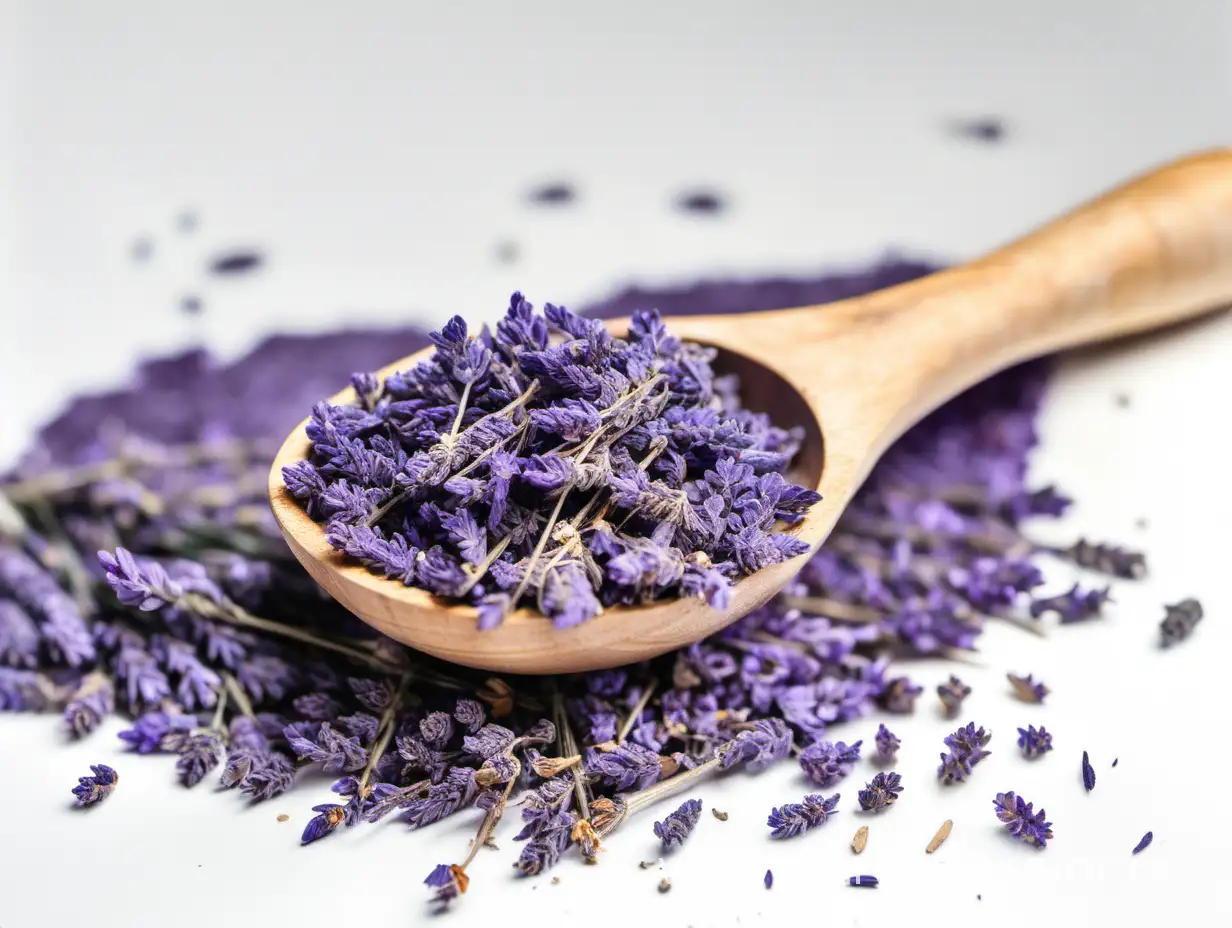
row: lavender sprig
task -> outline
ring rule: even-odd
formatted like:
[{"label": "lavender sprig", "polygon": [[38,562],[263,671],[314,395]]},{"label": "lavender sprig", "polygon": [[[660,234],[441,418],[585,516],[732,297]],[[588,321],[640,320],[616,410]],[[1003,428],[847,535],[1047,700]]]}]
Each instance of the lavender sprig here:
[{"label": "lavender sprig", "polygon": [[836,793],[828,798],[818,794],[807,795],[800,803],[790,803],[772,809],[767,820],[767,825],[772,829],[771,837],[780,839],[795,837],[804,832],[825,824],[833,815],[837,814],[836,808],[841,795]]},{"label": "lavender sprig", "polygon": [[118,775],[114,769],[104,764],[91,765],[92,775],[80,777],[78,786],[71,789],[79,805],[83,807],[91,806],[102,802],[112,793],[118,781]]},{"label": "lavender sprig", "polygon": [[665,850],[682,844],[697,824],[701,814],[702,806],[700,800],[694,799],[685,802],[675,811],[671,813],[662,821],[654,823],[654,833],[661,841]]},{"label": "lavender sprig", "polygon": [[1025,843],[1034,844],[1041,848],[1045,848],[1047,840],[1053,839],[1050,822],[1045,821],[1046,814],[1044,808],[1035,813],[1032,804],[1025,801],[1013,792],[998,793],[994,801],[998,817],[1005,825],[1007,832]]}]

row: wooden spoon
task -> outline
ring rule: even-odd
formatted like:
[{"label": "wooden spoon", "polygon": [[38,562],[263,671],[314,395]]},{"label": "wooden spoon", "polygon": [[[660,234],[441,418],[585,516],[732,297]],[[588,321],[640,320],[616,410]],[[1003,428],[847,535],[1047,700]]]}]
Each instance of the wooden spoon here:
[{"label": "wooden spoon", "polygon": [[[715,369],[738,374],[747,406],[770,412],[777,425],[802,425],[807,437],[792,479],[818,489],[824,498],[792,532],[816,550],[885,448],[922,416],[971,385],[1016,362],[1064,348],[1158,327],[1232,304],[1232,149],[1194,155],[1138,178],[982,259],[902,285],[824,306],[743,314],[670,318],[672,333],[720,349]],[[694,598],[610,610],[588,622],[562,631],[534,612],[516,610],[496,630],[478,631],[474,608],[445,604],[425,592],[377,576],[329,548],[322,526],[311,521],[283,484],[282,468],[308,456],[309,444],[302,422],[281,447],[269,476],[272,509],[294,554],[319,584],[345,607],[392,638],[455,663],[493,670],[527,673],[569,672],[616,666],[658,655],[708,636],[770,599],[802,567],[804,557],[762,570],[736,583],[728,610],[716,611]],[[395,362],[380,372],[383,377],[427,357],[427,350]],[[349,388],[329,399],[334,405],[356,402]],[[613,332],[624,333],[627,319],[610,322]]]}]

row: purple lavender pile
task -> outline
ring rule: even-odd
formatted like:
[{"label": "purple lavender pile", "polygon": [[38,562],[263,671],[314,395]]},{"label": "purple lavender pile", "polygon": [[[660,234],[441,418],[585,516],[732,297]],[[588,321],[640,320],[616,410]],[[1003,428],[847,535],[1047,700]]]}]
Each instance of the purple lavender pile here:
[{"label": "purple lavender pile", "polygon": [[[271,338],[246,358],[225,367],[198,351],[143,365],[130,388],[79,399],[40,433],[34,448],[0,488],[0,709],[62,712],[68,732],[85,738],[113,711],[132,721],[120,737],[132,752],[169,754],[176,762],[167,774],[190,786],[206,779],[260,800],[290,790],[305,767],[335,773],[334,802],[316,793],[304,799],[316,814],[302,838],[313,843],[340,829],[395,815],[417,828],[470,808],[481,819],[475,853],[512,802],[521,816],[519,872],[539,874],[569,852],[591,856],[622,822],[667,795],[693,789],[701,778],[737,768],[756,771],[822,739],[829,727],[865,715],[877,704],[908,711],[921,688],[889,673],[892,657],[970,647],[987,616],[1028,621],[1030,592],[1042,580],[1020,526],[1028,516],[1060,513],[1064,498],[1023,485],[1046,368],[1036,364],[1006,372],[948,404],[904,436],[870,477],[826,546],[779,598],[706,641],[651,662],[582,677],[501,679],[441,664],[376,637],[312,585],[287,551],[267,508],[264,485],[274,446],[316,398],[329,394],[355,370],[369,370],[427,344],[421,332],[398,330]],[[667,291],[629,290],[590,315],[623,315],[649,305],[669,314],[759,309],[824,302],[919,276],[924,266],[890,262],[864,274],[797,280],[726,281]],[[442,904],[467,889],[469,856],[434,870],[427,880]]]},{"label": "purple lavender pile", "polygon": [[627,339],[614,339],[602,322],[547,303],[541,315],[517,292],[501,322],[472,336],[459,316],[430,336],[437,349],[429,359],[382,381],[372,373],[352,376],[357,405],[316,404],[309,423],[310,457],[282,470],[288,488],[313,518],[324,523],[331,546],[393,580],[478,607],[479,628],[493,628],[518,605],[540,610],[562,629],[590,620],[609,606],[696,595],[718,610],[727,606],[730,581],[807,552],[807,544],[774,528],[799,522],[820,496],[781,477],[800,445],[800,437],[741,407],[735,381],[711,371],[715,351],[671,337],[656,311],[633,312]]}]

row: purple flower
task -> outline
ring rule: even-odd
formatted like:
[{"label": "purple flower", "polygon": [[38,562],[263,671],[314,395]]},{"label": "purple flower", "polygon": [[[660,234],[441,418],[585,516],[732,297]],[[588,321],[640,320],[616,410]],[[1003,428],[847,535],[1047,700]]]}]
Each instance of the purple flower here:
[{"label": "purple flower", "polygon": [[1089,760],[1088,753],[1084,750],[1082,760],[1082,777],[1084,786],[1087,792],[1093,791],[1096,781],[1096,777],[1095,772]]},{"label": "purple flower", "polygon": [[631,742],[626,742],[609,751],[594,751],[589,754],[586,764],[587,773],[616,790],[623,791],[644,789],[659,780],[661,769],[659,755]]},{"label": "purple flower", "polygon": [[360,770],[367,764],[368,754],[358,738],[345,736],[334,730],[329,723],[321,723],[313,739],[302,737],[295,729],[288,726],[284,731],[288,744],[301,760],[322,764],[325,771],[331,773]]},{"label": "purple flower", "polygon": [[1045,821],[1046,811],[1041,808],[1038,813],[1034,812],[1032,804],[1024,801],[1021,797],[1012,792],[998,793],[994,802],[997,810],[997,817],[1004,823],[1009,834],[1025,842],[1044,848],[1048,840],[1053,838],[1050,822]]},{"label": "purple flower", "polygon": [[764,885],[767,890],[772,887],[774,879],[772,871],[768,869],[765,874],[763,880]]},{"label": "purple flower", "polygon": [[452,882],[453,878],[449,865],[437,864],[424,881],[425,885],[433,887],[440,887],[445,886]]},{"label": "purple flower", "polygon": [[1036,758],[1053,749],[1052,742],[1052,735],[1042,726],[1038,729],[1029,725],[1027,729],[1019,728],[1018,746],[1024,755],[1029,758]]},{"label": "purple flower", "polygon": [[1103,605],[1109,600],[1110,587],[1082,591],[1076,583],[1068,592],[1051,597],[1036,599],[1030,604],[1031,617],[1036,618],[1048,612],[1054,612],[1059,616],[1061,623],[1066,624],[1085,620],[1102,614]]},{"label": "purple flower", "polygon": [[1153,832],[1147,831],[1133,849],[1132,854],[1135,855],[1146,849],[1153,842]]},{"label": "purple flower", "polygon": [[791,732],[780,718],[766,718],[753,723],[752,729],[740,731],[722,756],[720,765],[724,770],[743,763],[752,771],[759,771],[788,756],[791,750]]},{"label": "purple flower", "polygon": [[118,737],[131,749],[140,754],[152,753],[167,750],[165,743],[169,736],[181,736],[172,743],[183,743],[195,725],[194,719],[190,716],[174,715],[159,711],[144,713],[134,721],[132,728],[119,732]]},{"label": "purple flower", "polygon": [[114,789],[118,781],[118,775],[114,769],[104,764],[91,765],[92,775],[79,777],[79,785],[71,789],[80,806],[90,806],[101,802],[109,796]]},{"label": "purple flower", "polygon": [[669,814],[663,821],[654,823],[654,833],[661,840],[665,850],[682,844],[697,824],[701,815],[702,805],[699,799],[693,799],[685,802],[675,811]]},{"label": "purple flower", "polygon": [[456,721],[472,734],[482,728],[486,719],[486,713],[482,705],[475,700],[465,699],[459,699],[455,704],[453,716]]},{"label": "purple flower", "polygon": [[574,826],[578,820],[575,814],[567,810],[562,809],[550,817],[546,822],[525,845],[515,865],[523,876],[530,876],[539,874],[555,865],[570,844]]},{"label": "purple flower", "polygon": [[970,722],[943,739],[949,751],[941,754],[941,764],[938,769],[938,775],[946,784],[964,781],[980,761],[991,753],[983,749],[993,736],[982,727],[976,728],[974,722]]},{"label": "purple flower", "polygon": [[407,821],[415,827],[422,827],[436,822],[452,814],[468,804],[474,799],[477,789],[475,782],[475,770],[463,767],[454,767],[446,775],[442,781],[431,786],[425,798],[412,801],[407,808]]},{"label": "purple flower", "polygon": [[319,813],[309,821],[301,837],[301,844],[306,845],[326,836],[334,831],[344,820],[344,807],[336,804],[322,804],[312,807],[312,811]]},{"label": "purple flower", "polygon": [[916,698],[923,692],[923,687],[911,683],[907,677],[897,677],[887,682],[880,695],[880,703],[889,712],[905,714],[913,712]]},{"label": "purple flower", "polygon": [[110,679],[103,674],[95,672],[87,675],[82,681],[65,707],[64,712],[65,725],[75,738],[81,738],[96,729],[103,719],[114,711],[114,687]]},{"label": "purple flower", "polygon": [[1080,539],[1074,545],[1063,553],[1073,560],[1078,566],[1125,579],[1139,579],[1145,576],[1147,571],[1145,557],[1142,553],[1129,550],[1119,546],[1089,543],[1084,539]]},{"label": "purple flower", "polygon": [[971,687],[966,685],[958,677],[951,675],[948,681],[938,685],[937,691],[944,710],[947,716],[955,716],[961,711],[962,703],[971,692]]},{"label": "purple flower", "polygon": [[877,753],[878,759],[884,762],[893,762],[901,745],[901,740],[883,724],[880,724],[874,739],[877,747]]},{"label": "purple flower", "polygon": [[514,740],[514,733],[508,729],[494,723],[490,723],[485,725],[472,735],[463,736],[463,750],[467,753],[481,759],[485,760],[505,750]]},{"label": "purple flower", "polygon": [[1169,647],[1188,638],[1203,617],[1204,611],[1199,601],[1191,597],[1172,605],[1165,606],[1166,614],[1160,625],[1161,642],[1164,647]]},{"label": "purple flower", "polygon": [[831,787],[848,774],[859,759],[862,741],[858,741],[849,746],[842,742],[818,741],[803,750],[799,758],[801,767],[807,777],[816,784],[823,787]]},{"label": "purple flower", "polygon": [[1042,703],[1050,691],[1043,683],[1034,681],[1031,674],[1024,677],[1009,673],[1007,677],[1016,696],[1024,702],[1037,703]]},{"label": "purple flower", "polygon": [[891,806],[896,800],[902,791],[901,776],[894,772],[879,772],[867,783],[865,788],[858,793],[858,800],[862,809],[866,811],[878,812]]},{"label": "purple flower", "polygon": [[791,803],[772,809],[766,824],[772,829],[771,838],[791,838],[811,829],[825,824],[831,816],[837,814],[836,807],[841,795],[837,793],[828,798],[818,794],[807,795],[800,803]]},{"label": "purple flower", "polygon": [[211,731],[204,731],[193,734],[180,752],[176,765],[180,781],[185,786],[190,787],[195,785],[203,779],[205,775],[218,766],[225,754],[225,747],[217,732]]}]

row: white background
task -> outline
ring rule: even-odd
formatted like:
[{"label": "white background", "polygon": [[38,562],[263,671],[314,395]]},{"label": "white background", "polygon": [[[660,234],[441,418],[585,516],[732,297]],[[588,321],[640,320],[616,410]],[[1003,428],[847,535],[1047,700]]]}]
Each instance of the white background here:
[{"label": "white background", "polygon": [[[492,317],[516,286],[536,300],[582,303],[625,281],[684,281],[710,272],[803,272],[872,259],[887,246],[958,260],[998,243],[1135,171],[1188,150],[1227,141],[1232,127],[1232,7],[1223,2],[972,4],[696,3],[547,4],[64,2],[0,3],[0,289],[0,459],[10,458],[71,392],[121,381],[136,358],[198,341],[231,356],[271,329],[323,329],[354,321]],[[994,731],[993,754],[966,786],[943,791],[932,776],[946,724],[927,695],[914,719],[897,722],[907,792],[872,828],[867,853],[851,858],[855,791],[873,769],[862,765],[842,787],[844,813],[821,832],[780,844],[767,839],[765,813],[807,791],[796,767],[705,784],[695,795],[731,813],[725,824],[706,813],[693,839],[664,865],[675,887],[660,897],[658,872],[634,864],[655,854],[650,813],[623,826],[598,868],[562,864],[559,884],[512,879],[513,845],[481,854],[451,924],[740,924],[987,925],[1216,923],[1232,914],[1223,882],[1232,809],[1226,800],[1228,605],[1227,401],[1232,380],[1232,319],[1222,317],[1173,333],[1068,358],[1049,396],[1034,477],[1061,482],[1081,503],[1050,535],[1111,537],[1149,550],[1152,578],[1118,586],[1107,620],[1038,637],[993,627],[964,677],[976,687],[968,714]],[[310,806],[328,797],[325,779],[262,806],[175,785],[169,760],[124,757],[108,729],[81,745],[65,745],[53,718],[0,718],[0,928],[148,926],[416,924],[424,915],[422,876],[463,853],[473,815],[412,835],[396,822],[344,832],[305,850],[296,845]],[[1057,838],[1042,854],[999,837],[990,799],[1009,788],[1047,807]],[[244,242],[270,248],[269,271],[254,279],[206,283],[200,267],[211,247]],[[1188,645],[1163,654],[1155,647],[1162,602],[1199,595],[1209,616]],[[123,783],[105,806],[83,816],[68,809],[74,779],[99,760],[119,767]],[[720,220],[683,217],[669,205],[679,188],[712,183],[734,202]],[[943,130],[950,117],[1004,115],[1011,134],[999,147],[957,141]],[[583,195],[569,210],[532,210],[521,198],[529,184],[571,178]],[[1030,721],[1056,731],[1056,751],[1032,766],[1016,755],[1013,729]],[[1042,709],[1013,702],[1003,681],[1007,668],[1041,675],[1055,691]],[[931,858],[922,849],[943,818],[955,819],[951,840]],[[1100,781],[1086,796],[1078,775],[1081,751],[1090,750]],[[154,260],[136,267],[128,247],[138,234],[154,239]],[[182,207],[201,212],[195,237],[171,232]],[[493,249],[507,237],[522,245],[517,264],[497,264]],[[199,320],[175,309],[185,291],[205,300]],[[930,688],[951,669],[934,662],[913,669]],[[880,876],[876,892],[844,887],[854,872]],[[873,718],[835,733],[846,739],[872,736]],[[1148,828],[1156,843],[1138,858],[1128,852]],[[1049,573],[1059,590],[1071,577],[1060,567]]]}]

